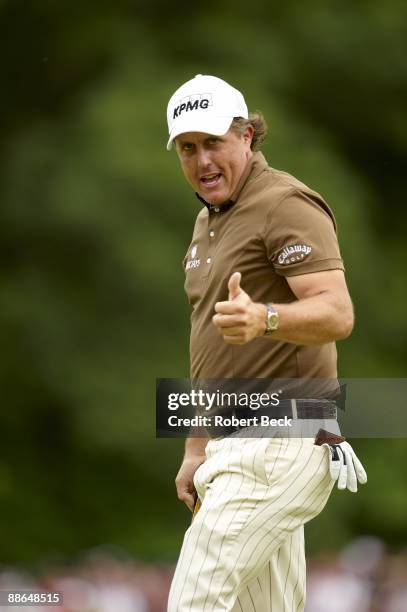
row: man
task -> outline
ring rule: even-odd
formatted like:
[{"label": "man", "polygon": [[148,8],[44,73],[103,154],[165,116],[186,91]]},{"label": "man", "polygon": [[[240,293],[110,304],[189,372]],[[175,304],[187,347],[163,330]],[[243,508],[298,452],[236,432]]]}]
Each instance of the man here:
[{"label": "man", "polygon": [[[267,131],[261,115],[250,115],[242,94],[224,81],[212,76],[198,75],[180,87],[169,100],[167,114],[170,138],[167,147],[175,146],[184,174],[202,204],[185,260],[186,290],[192,308],[190,350],[192,379],[294,379],[331,381],[337,377],[335,341],[349,336],[353,326],[353,312],[336,237],[336,226],[333,214],[320,195],[286,173],[270,168],[258,149]],[[346,441],[335,447],[314,444],[319,427],[340,434],[331,403],[324,401],[307,405],[306,400],[290,400],[284,404],[285,415],[294,419],[294,428],[283,427],[262,438],[249,427],[218,431],[210,440],[207,432],[187,440],[184,460],[176,479],[177,495],[192,511],[196,491],[202,505],[186,534],[171,589],[168,606],[169,612],[239,611],[280,612],[305,609],[305,567],[303,525],[323,510],[336,478],[333,461],[346,455],[347,465],[341,465],[338,487],[356,490],[356,478],[365,482],[364,470]]]}]

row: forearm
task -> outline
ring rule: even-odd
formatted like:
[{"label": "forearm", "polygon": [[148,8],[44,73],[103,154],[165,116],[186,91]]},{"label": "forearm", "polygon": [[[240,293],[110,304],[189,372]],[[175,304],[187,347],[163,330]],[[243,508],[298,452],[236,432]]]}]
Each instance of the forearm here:
[{"label": "forearm", "polygon": [[353,327],[353,309],[350,299],[338,300],[338,296],[327,291],[311,297],[303,298],[288,304],[273,304],[279,315],[279,328],[272,334],[272,338],[297,344],[310,345],[319,345],[342,339],[349,335]]},{"label": "forearm", "polygon": [[[208,440],[205,428],[200,428],[199,430],[195,429],[194,432],[195,435],[186,439],[185,449],[185,453],[184,458],[197,457],[205,457],[205,450]],[[195,437],[199,434],[200,437]]]}]

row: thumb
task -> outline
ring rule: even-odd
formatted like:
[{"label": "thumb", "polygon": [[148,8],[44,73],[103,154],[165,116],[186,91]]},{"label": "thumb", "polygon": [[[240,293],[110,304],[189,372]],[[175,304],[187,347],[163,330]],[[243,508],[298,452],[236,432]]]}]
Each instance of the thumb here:
[{"label": "thumb", "polygon": [[228,283],[229,297],[228,295],[229,302],[237,298],[242,291],[241,287],[240,286],[241,278],[241,274],[240,272],[236,272],[231,275],[231,276]]}]

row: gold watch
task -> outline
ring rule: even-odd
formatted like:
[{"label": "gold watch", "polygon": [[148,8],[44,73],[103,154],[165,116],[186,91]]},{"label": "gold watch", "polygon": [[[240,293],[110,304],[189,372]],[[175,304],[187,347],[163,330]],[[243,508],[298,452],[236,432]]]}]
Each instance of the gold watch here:
[{"label": "gold watch", "polygon": [[278,313],[275,309],[271,304],[266,304],[267,311],[266,322],[266,329],[264,335],[268,336],[278,329],[279,321],[279,317]]}]

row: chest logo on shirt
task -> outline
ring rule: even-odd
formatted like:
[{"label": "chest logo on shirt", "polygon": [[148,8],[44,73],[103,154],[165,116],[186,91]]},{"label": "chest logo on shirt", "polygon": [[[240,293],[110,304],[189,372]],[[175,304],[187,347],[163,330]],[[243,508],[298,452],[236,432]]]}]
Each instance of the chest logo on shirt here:
[{"label": "chest logo on shirt", "polygon": [[312,251],[312,247],[304,244],[294,245],[285,246],[282,250],[278,256],[278,263],[283,265],[287,265],[292,263],[296,263],[301,261]]},{"label": "chest logo on shirt", "polygon": [[191,248],[190,255],[190,259],[186,264],[186,270],[192,269],[194,268],[198,268],[200,264],[200,259],[196,259],[197,249],[197,245],[195,245]]}]

